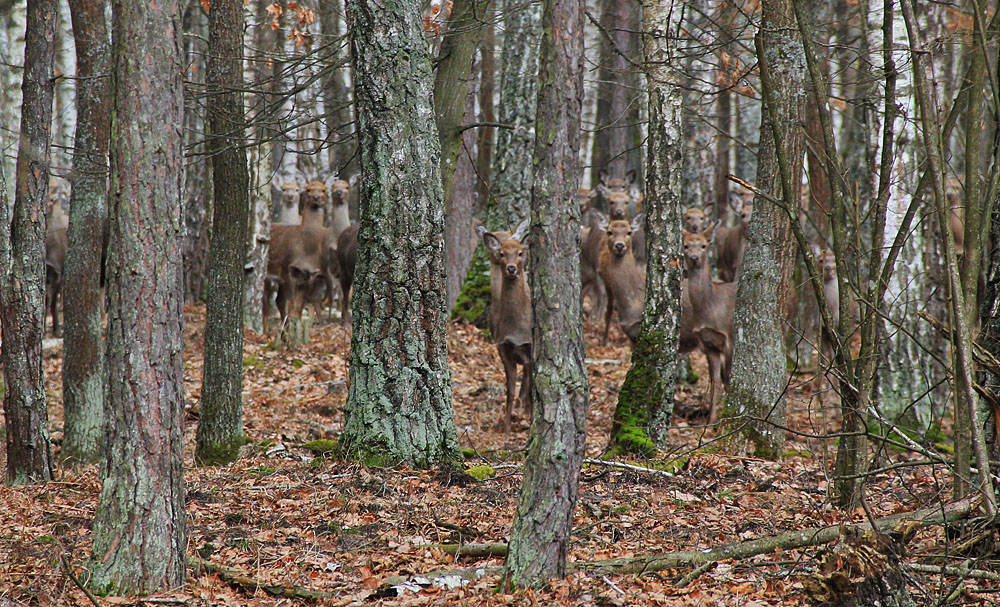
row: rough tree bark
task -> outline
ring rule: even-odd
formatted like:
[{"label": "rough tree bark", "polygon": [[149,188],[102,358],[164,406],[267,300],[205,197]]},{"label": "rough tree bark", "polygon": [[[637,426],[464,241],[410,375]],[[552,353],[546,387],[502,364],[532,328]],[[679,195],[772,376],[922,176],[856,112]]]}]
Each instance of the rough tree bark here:
[{"label": "rough tree bark", "polygon": [[380,0],[350,0],[347,15],[355,77],[355,89],[362,174],[361,220],[357,267],[353,290],[354,328],[350,361],[350,387],[341,449],[345,455],[367,462],[402,462],[421,468],[458,457],[457,435],[453,417],[445,329],[446,321],[442,224],[444,209],[439,173],[439,144],[430,101],[433,83],[432,67],[420,23],[420,6],[417,0],[397,3]]},{"label": "rough tree bark", "polygon": [[183,301],[181,204],[183,177],[183,110],[180,8],[178,0],[150,3],[117,0],[113,2],[112,62],[114,119],[111,134],[111,213],[108,268],[108,318],[105,452],[101,467],[102,487],[93,523],[94,551],[90,585],[99,591],[126,594],[150,593],[184,584],[186,536],[183,475],[183,378],[182,357]]},{"label": "rough tree bark", "polygon": [[[757,197],[747,237],[747,246],[740,277],[734,316],[732,368],[724,416],[739,416],[741,433],[754,443],[756,455],[772,459],[781,458],[784,441],[784,394],[787,383],[781,313],[790,281],[794,249],[790,245],[789,219],[786,210]],[[770,83],[762,82],[762,89],[770,86],[773,103],[766,106],[763,115],[756,184],[766,193],[782,192],[783,204],[792,209],[797,207],[803,150],[801,129],[789,129],[780,150],[771,125],[801,125],[804,115],[804,99],[797,93],[803,89],[805,69],[801,42],[789,27],[794,26],[791,0],[767,0],[762,3],[762,23],[757,36],[757,48],[762,71],[770,75]],[[782,154],[791,168],[786,189],[779,174],[778,154]]]},{"label": "rough tree bark", "polygon": [[205,111],[204,82],[207,54],[208,18],[200,2],[187,2],[183,15],[183,31],[187,33],[183,40],[183,48],[185,64],[185,76],[188,80],[185,93],[185,145],[189,155],[185,173],[183,217],[185,232],[183,255],[184,259],[185,297],[187,302],[198,302],[204,298],[206,285],[210,226],[209,220],[213,207],[211,167],[206,151],[206,142],[203,136],[207,128]]},{"label": "rough tree bark", "polygon": [[47,424],[48,420],[42,363],[42,347],[45,313],[45,281],[44,246],[46,229],[45,206],[48,191],[50,135],[53,95],[54,30],[57,19],[56,2],[49,0],[31,0],[27,6],[20,134],[16,168],[14,205],[12,210],[6,198],[6,184],[2,183],[4,195],[0,209],[0,225],[4,230],[0,243],[0,317],[3,344],[0,355],[4,378],[4,407],[7,455],[6,481],[12,485],[52,480],[52,467]]},{"label": "rough tree bark", "polygon": [[103,254],[108,222],[107,183],[110,118],[110,42],[106,22],[106,3],[101,0],[69,0],[77,57],[77,82],[76,99],[78,120],[73,153],[73,170],[75,177],[71,194],[70,219],[65,267],[63,395],[64,417],[64,437],[61,456],[63,461],[96,461],[99,457],[104,414],[102,293],[100,281]]},{"label": "rough tree bark", "polygon": [[195,458],[203,464],[234,462],[244,442],[242,412],[243,348],[243,288],[249,213],[249,179],[247,167],[244,108],[241,90],[243,85],[243,6],[241,0],[214,0],[210,12],[208,68],[206,74],[207,107],[209,122],[208,142],[212,162],[215,200],[209,263],[202,392]]},{"label": "rough tree bark", "polygon": [[583,99],[583,2],[579,0],[544,0],[544,28],[540,53],[539,91],[531,211],[530,255],[533,322],[532,333],[533,394],[534,410],[528,440],[524,479],[510,536],[510,550],[505,563],[509,581],[520,586],[540,586],[553,577],[564,577],[578,487],[580,466],[584,453],[588,394],[583,337],[580,321],[580,213],[577,197],[580,117]]},{"label": "rough tree bark", "polygon": [[621,450],[652,456],[655,447],[664,445],[672,412],[676,373],[676,355],[681,309],[681,207],[680,184],[682,142],[681,121],[681,96],[678,84],[672,37],[676,35],[674,0],[644,4],[642,21],[649,107],[648,146],[645,197],[647,258],[646,297],[642,324],[632,356],[632,363],[619,394],[610,440]]}]

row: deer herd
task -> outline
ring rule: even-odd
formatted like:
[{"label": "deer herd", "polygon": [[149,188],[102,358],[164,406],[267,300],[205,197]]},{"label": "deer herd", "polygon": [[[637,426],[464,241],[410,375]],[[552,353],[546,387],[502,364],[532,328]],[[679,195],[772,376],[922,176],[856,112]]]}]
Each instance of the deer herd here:
[{"label": "deer herd", "polygon": [[[349,299],[358,252],[358,224],[350,222],[348,200],[357,179],[306,180],[300,175],[293,179],[274,178],[272,185],[281,195],[272,230],[265,279],[264,318],[266,323],[273,294],[282,321],[300,318],[305,304],[312,304],[316,316],[339,295],[341,322],[351,322]],[[722,387],[728,385],[733,351],[733,320],[738,280],[753,208],[753,201],[731,193],[729,204],[739,222],[731,227],[721,225],[709,208],[691,207],[683,212],[682,249],[684,272],[678,352],[682,355],[699,349],[706,357],[709,369],[710,423],[718,420]],[[598,321],[603,318],[602,344],[607,343],[616,314],[618,327],[635,345],[644,309],[646,280],[644,219],[641,194],[631,171],[621,179],[602,174],[596,189],[577,192],[582,217],[580,268],[582,298],[590,303],[584,314]],[[490,329],[506,375],[505,432],[509,432],[515,402],[531,412],[531,300],[525,271],[527,219],[511,230],[490,232],[480,225],[476,230],[490,257]],[[48,228],[46,239],[46,309],[52,314],[53,333],[59,333],[58,299],[62,288],[68,219],[69,183],[56,177],[50,183],[47,212]],[[821,269],[826,299],[836,316],[839,297],[834,253],[817,247],[812,251]],[[820,350],[822,360],[830,361],[833,348],[823,333]],[[960,236],[962,225],[960,214],[953,213],[951,230]],[[715,278],[709,262],[714,244]],[[517,391],[519,366],[522,383]]]}]

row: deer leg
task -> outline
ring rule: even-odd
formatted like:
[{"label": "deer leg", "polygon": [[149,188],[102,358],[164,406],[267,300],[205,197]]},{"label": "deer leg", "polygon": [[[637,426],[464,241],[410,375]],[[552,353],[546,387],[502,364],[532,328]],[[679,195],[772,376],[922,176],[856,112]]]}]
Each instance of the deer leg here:
[{"label": "deer leg", "polygon": [[609,289],[607,292],[607,299],[605,313],[605,323],[602,341],[602,346],[606,346],[608,341],[609,332],[611,324],[612,317],[614,310],[614,297],[613,292]]},{"label": "deer leg", "polygon": [[509,435],[513,411],[513,407],[517,386],[517,365],[510,354],[503,345],[498,347],[505,373],[506,387],[506,398],[504,420],[504,433]]},{"label": "deer leg", "polygon": [[705,353],[709,363],[710,379],[710,392],[709,396],[710,408],[709,423],[714,424],[717,422],[721,412],[720,402],[717,402],[718,391],[718,387],[721,383],[721,357],[719,353],[714,351],[710,351]]}]

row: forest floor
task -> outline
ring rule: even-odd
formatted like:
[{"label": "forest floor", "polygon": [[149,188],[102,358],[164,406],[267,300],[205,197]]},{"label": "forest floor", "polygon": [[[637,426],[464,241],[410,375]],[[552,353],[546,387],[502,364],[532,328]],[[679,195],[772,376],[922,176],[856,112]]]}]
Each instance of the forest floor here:
[{"label": "forest floor", "polygon": [[[193,450],[201,383],[204,307],[186,309],[186,470],[189,555],[219,566],[211,571],[191,566],[184,587],[141,599],[95,597],[98,605],[720,605],[733,606],[847,604],[866,574],[887,578],[897,559],[873,556],[865,538],[846,532],[835,542],[721,559],[707,567],[648,568],[641,575],[581,567],[542,590],[505,589],[494,569],[504,564],[501,556],[451,556],[442,545],[505,543],[515,510],[529,420],[519,415],[509,436],[502,433],[503,376],[496,350],[480,330],[460,323],[448,326],[455,418],[469,467],[489,474],[482,480],[443,470],[375,469],[317,456],[302,445],[316,439],[335,439],[343,426],[349,332],[336,323],[312,327],[310,345],[293,352],[272,347],[266,338],[247,334],[244,424],[251,442],[238,462],[214,469],[194,466]],[[832,408],[820,408],[808,374],[792,374],[789,390],[785,458],[776,463],[748,456],[740,442],[719,437],[696,413],[705,409],[708,389],[703,359],[694,358],[699,384],[678,389],[677,408],[690,416],[674,415],[667,452],[640,465],[658,464],[659,471],[626,470],[595,462],[583,467],[569,558],[571,565],[676,551],[698,551],[796,530],[854,523],[950,502],[951,478],[940,468],[908,464],[919,457],[899,450],[881,452],[878,465],[905,464],[873,475],[866,488],[865,508],[845,512],[830,504],[830,473],[837,443],[817,436],[835,431],[840,421]],[[91,525],[99,491],[98,468],[93,465],[76,470],[57,468],[57,482],[29,487],[0,487],[0,606],[94,605],[72,579],[84,579],[91,548]],[[988,572],[1000,570],[993,531],[933,525],[916,529],[903,547],[896,534],[874,545],[901,550],[900,565],[914,604],[918,604],[1000,605],[1000,576],[993,574],[963,579],[936,571],[943,565]],[[627,340],[620,332],[603,348],[596,324],[586,328],[590,397],[586,457],[599,458],[606,447],[617,394],[631,357]],[[61,344],[45,349],[50,430],[57,456],[62,435]],[[411,581],[434,570],[475,571],[478,567],[488,574],[463,584],[453,576],[431,586]],[[281,591],[298,592],[299,596],[273,596]]]}]

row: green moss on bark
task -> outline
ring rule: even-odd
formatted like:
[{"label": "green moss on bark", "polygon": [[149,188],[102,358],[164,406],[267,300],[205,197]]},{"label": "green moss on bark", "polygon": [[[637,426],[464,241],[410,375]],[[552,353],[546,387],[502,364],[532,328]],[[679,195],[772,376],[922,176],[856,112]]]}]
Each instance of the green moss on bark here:
[{"label": "green moss on bark", "polygon": [[489,261],[484,247],[480,245],[476,247],[469,270],[455,305],[452,310],[451,318],[463,320],[481,328],[486,327],[486,310],[491,298],[489,269]]},{"label": "green moss on bark", "polygon": [[237,460],[239,456],[240,449],[250,441],[245,436],[240,436],[229,441],[206,443],[199,443],[196,454],[196,458],[198,465],[207,466],[230,463]]},{"label": "green moss on bark", "polygon": [[613,420],[611,435],[611,444],[615,453],[632,453],[649,459],[656,455],[657,450],[647,431],[653,409],[659,405],[664,396],[665,391],[660,374],[654,364],[655,359],[664,349],[667,337],[661,332],[641,331],[632,356],[632,365],[627,374],[620,392]]}]

